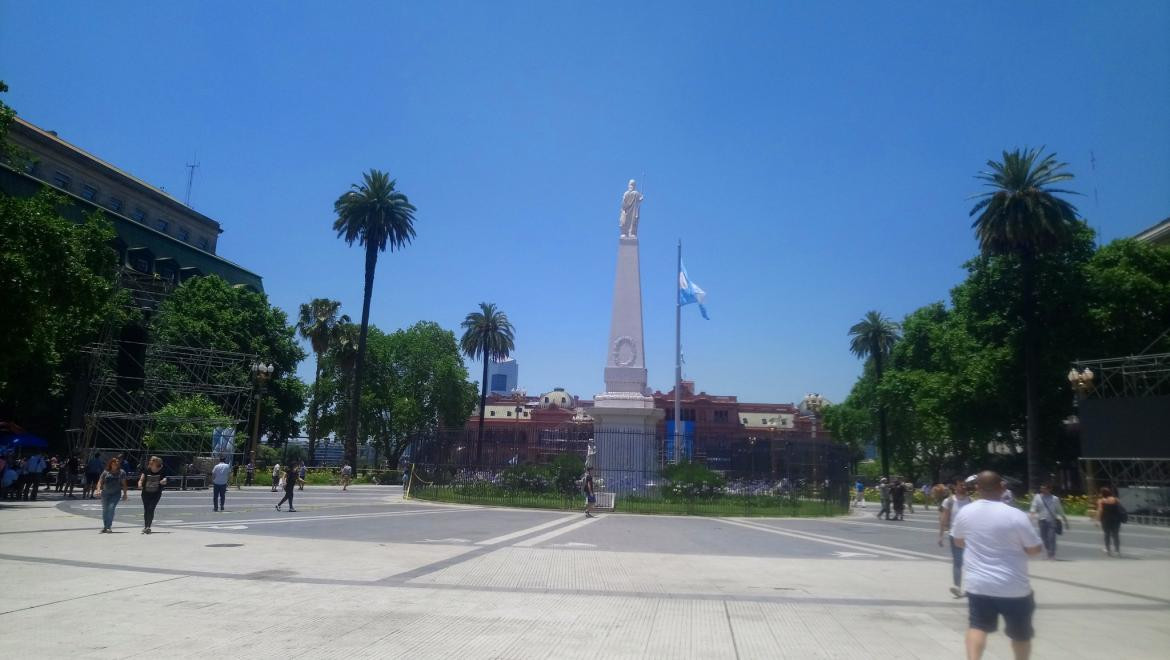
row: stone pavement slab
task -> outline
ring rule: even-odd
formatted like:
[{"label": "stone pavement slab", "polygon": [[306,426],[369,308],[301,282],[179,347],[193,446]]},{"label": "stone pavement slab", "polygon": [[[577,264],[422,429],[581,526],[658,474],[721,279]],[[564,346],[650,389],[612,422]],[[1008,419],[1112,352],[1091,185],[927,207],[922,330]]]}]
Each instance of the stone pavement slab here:
[{"label": "stone pavement slab", "polygon": [[[961,658],[966,605],[948,597],[950,563],[929,553],[922,534],[907,530],[856,540],[851,524],[811,526],[807,521],[730,521],[608,516],[579,527],[580,516],[561,514],[520,517],[497,510],[461,507],[460,512],[477,516],[476,533],[456,542],[418,542],[421,533],[401,531],[412,542],[381,542],[288,536],[318,524],[277,521],[243,531],[182,524],[158,529],[161,533],[99,535],[90,519],[40,504],[0,510],[0,564],[7,586],[0,608],[5,653],[18,657],[167,657],[658,658]],[[1170,647],[1170,561],[1148,559],[1128,561],[1032,562],[1038,602],[1036,658],[1162,658]],[[654,535],[690,534],[719,525],[724,538],[709,554],[645,551],[645,540],[621,545],[639,519]],[[428,518],[454,516],[448,507],[428,506],[429,514],[382,518],[340,518],[331,526],[380,524],[426,528]],[[986,658],[1011,657],[1006,638],[994,635]],[[727,554],[734,544],[765,549],[776,556]],[[842,543],[855,543],[858,557],[839,558]],[[588,536],[598,543],[573,546],[569,540]],[[384,513],[403,511],[388,501]],[[863,556],[878,547],[888,554]]]}]

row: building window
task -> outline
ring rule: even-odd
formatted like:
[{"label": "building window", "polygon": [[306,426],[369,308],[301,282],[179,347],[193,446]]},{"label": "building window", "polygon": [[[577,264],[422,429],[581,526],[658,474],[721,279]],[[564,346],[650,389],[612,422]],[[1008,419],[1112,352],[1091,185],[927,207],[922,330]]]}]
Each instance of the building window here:
[{"label": "building window", "polygon": [[56,171],[53,178],[54,185],[64,190],[69,190],[71,183],[71,177],[59,171]]},{"label": "building window", "polygon": [[724,410],[715,410],[714,413],[714,421],[718,423],[724,423],[728,422],[728,411]]},{"label": "building window", "polygon": [[762,425],[766,425],[768,424],[768,420],[765,418],[761,418],[761,423]]},{"label": "building window", "polygon": [[178,230],[178,238],[183,241],[188,241],[190,236],[189,232],[186,228],[180,227]]},{"label": "building window", "polygon": [[95,200],[98,192],[96,188],[92,186],[87,184],[83,184],[81,195],[84,199],[91,201]]},{"label": "building window", "polygon": [[155,221],[155,225],[156,229],[162,232],[166,232],[169,226],[169,222],[164,219],[159,219]]},{"label": "building window", "polygon": [[746,425],[748,424],[748,420],[747,418],[743,418],[742,421],[743,424]]},{"label": "building window", "polygon": [[123,206],[123,202],[121,199],[114,197],[110,197],[107,204],[108,208],[116,212],[121,212]]},{"label": "building window", "polygon": [[136,207],[131,215],[132,219],[140,223],[144,223],[147,216],[146,212],[140,207]]},{"label": "building window", "polygon": [[507,411],[505,415],[511,417],[512,415],[512,411]]},{"label": "building window", "polygon": [[491,410],[490,412],[489,410],[489,416],[495,417],[494,416],[496,415],[496,411],[495,410]]}]

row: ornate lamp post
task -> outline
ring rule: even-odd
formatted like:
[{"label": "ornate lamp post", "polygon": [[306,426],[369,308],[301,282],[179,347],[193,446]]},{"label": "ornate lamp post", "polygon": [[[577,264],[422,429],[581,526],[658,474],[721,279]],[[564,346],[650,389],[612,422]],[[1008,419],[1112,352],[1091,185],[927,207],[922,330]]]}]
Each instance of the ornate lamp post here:
[{"label": "ornate lamp post", "polygon": [[747,439],[749,447],[749,456],[750,466],[749,479],[753,479],[755,475],[754,470],[755,455],[754,448],[758,440],[757,436],[752,436]]},{"label": "ornate lamp post", "polygon": [[262,397],[267,382],[271,377],[274,370],[274,365],[257,362],[251,366],[251,371],[257,385],[255,396],[255,415],[252,436],[250,440],[249,459],[254,461],[255,454],[258,437]]},{"label": "ornate lamp post", "polygon": [[1070,385],[1079,398],[1084,398],[1093,390],[1094,374],[1089,367],[1079,371],[1073,366],[1068,373],[1067,377]]}]

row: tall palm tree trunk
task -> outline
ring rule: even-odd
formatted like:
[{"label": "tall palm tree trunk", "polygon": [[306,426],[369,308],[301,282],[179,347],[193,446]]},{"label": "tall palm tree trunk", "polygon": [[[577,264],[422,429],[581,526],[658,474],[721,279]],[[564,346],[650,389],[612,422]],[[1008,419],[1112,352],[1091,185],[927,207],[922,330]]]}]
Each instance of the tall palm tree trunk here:
[{"label": "tall palm tree trunk", "polygon": [[1027,463],[1028,491],[1035,492],[1043,481],[1039,451],[1040,422],[1039,405],[1039,369],[1037,337],[1036,308],[1034,297],[1034,280],[1035,260],[1033,256],[1025,253],[1021,261],[1023,308],[1023,338],[1026,408],[1025,444]]},{"label": "tall palm tree trunk", "polygon": [[314,382],[312,403],[309,412],[309,439],[308,446],[309,462],[314,463],[318,439],[320,390],[320,385],[322,373],[321,355],[319,352],[316,356],[315,378]]},{"label": "tall palm tree trunk", "polygon": [[486,402],[488,369],[488,357],[485,352],[484,358],[483,375],[481,387],[481,396],[476,447],[476,460],[478,466],[482,461],[482,440],[484,428],[484,423]]},{"label": "tall palm tree trunk", "polygon": [[366,245],[364,295],[357,355],[352,388],[346,445],[346,458],[356,471],[357,465],[357,445],[359,429],[359,419],[361,388],[368,331],[369,317],[377,258],[377,247],[372,241],[368,241]]},{"label": "tall palm tree trunk", "polygon": [[[889,451],[887,433],[887,413],[885,405],[881,402],[879,393],[878,415],[879,419],[879,446],[882,475],[889,476]],[[881,383],[883,370],[880,350],[875,346],[872,354],[874,357],[875,375],[879,388]]]}]

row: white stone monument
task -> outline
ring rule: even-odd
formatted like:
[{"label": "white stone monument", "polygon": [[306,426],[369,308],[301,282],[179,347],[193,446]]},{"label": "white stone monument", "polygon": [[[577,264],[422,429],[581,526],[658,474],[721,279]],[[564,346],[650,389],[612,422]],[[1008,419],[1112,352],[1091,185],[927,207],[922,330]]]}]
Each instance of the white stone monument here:
[{"label": "white stone monument", "polygon": [[643,489],[648,484],[657,480],[658,464],[657,422],[664,417],[664,411],[655,408],[653,398],[649,396],[645,363],[638,238],[637,233],[642,193],[636,190],[636,181],[631,180],[622,199],[617,261],[610,332],[604,374],[606,392],[594,396],[593,419],[597,454],[595,458],[607,491],[626,492]]}]

